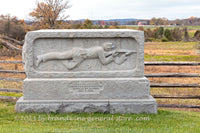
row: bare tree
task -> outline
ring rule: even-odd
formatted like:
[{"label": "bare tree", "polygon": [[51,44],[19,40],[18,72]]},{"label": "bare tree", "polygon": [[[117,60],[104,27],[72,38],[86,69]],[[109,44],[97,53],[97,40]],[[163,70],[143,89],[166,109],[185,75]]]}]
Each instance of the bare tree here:
[{"label": "bare tree", "polygon": [[48,28],[55,28],[55,27],[58,23],[58,22],[66,20],[69,16],[64,14],[63,14],[66,9],[70,8],[69,3],[68,1],[62,0],[43,0],[43,2],[39,2],[39,1],[36,2],[37,6],[29,15],[36,19],[36,21],[40,23],[42,25],[47,27]]},{"label": "bare tree", "polygon": [[[22,47],[24,42],[22,41],[20,41],[24,39],[24,37],[26,28],[26,24],[25,24],[24,20],[19,20],[17,17],[8,15],[0,15],[0,48],[6,47],[5,48],[10,50],[13,51],[18,51],[18,53],[22,51]],[[0,52],[2,53],[3,49],[2,48]]]}]

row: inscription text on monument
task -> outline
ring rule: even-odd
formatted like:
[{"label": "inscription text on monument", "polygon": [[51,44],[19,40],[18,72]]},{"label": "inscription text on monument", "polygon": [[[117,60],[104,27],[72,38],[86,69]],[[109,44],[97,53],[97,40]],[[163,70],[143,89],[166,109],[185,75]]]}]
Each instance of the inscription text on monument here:
[{"label": "inscription text on monument", "polygon": [[83,81],[85,82],[81,81],[72,81],[69,85],[69,89],[72,94],[99,94],[104,88],[103,84],[102,82],[92,81]]}]

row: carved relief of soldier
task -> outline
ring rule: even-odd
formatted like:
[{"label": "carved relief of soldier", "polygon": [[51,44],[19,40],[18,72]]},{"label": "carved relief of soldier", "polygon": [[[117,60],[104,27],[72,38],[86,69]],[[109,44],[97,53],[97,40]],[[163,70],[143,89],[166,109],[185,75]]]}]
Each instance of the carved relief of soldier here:
[{"label": "carved relief of soldier", "polygon": [[117,50],[115,45],[112,43],[105,43],[101,46],[96,46],[88,48],[83,48],[75,47],[70,50],[63,52],[51,52],[37,56],[37,59],[36,66],[38,66],[41,64],[39,63],[44,63],[51,60],[62,60],[62,62],[68,70],[74,69],[74,68],[85,60],[88,59],[99,59],[102,64],[105,65],[109,64],[109,63],[113,62],[119,65],[125,62],[128,58],[128,56],[132,55],[132,54],[136,53],[136,51],[126,50],[121,49]]}]

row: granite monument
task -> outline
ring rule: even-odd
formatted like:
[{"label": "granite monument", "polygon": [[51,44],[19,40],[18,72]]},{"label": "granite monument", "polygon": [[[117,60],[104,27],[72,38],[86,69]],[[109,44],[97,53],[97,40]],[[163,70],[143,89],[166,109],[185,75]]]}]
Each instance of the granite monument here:
[{"label": "granite monument", "polygon": [[157,106],[156,101],[150,94],[150,84],[148,79],[144,75],[144,33],[141,31],[122,29],[118,30],[41,30],[28,32],[25,38],[25,43],[23,47],[23,62],[27,78],[23,82],[23,96],[16,102],[16,112],[44,112],[48,113],[53,112],[63,113],[74,112],[78,113],[85,112],[121,113],[157,113]]}]

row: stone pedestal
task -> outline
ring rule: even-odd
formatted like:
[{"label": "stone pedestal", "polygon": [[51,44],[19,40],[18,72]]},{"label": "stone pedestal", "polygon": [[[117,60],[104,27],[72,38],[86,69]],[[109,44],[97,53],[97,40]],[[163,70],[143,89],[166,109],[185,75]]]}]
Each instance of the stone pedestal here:
[{"label": "stone pedestal", "polygon": [[86,112],[121,113],[157,113],[157,105],[155,99],[150,96],[150,89],[149,80],[144,77],[144,35],[142,31],[128,30],[40,30],[27,33],[23,50],[23,58],[24,66],[27,77],[23,83],[23,92],[24,96],[19,99],[16,104],[16,112],[57,112],[61,113],[76,112]]}]

